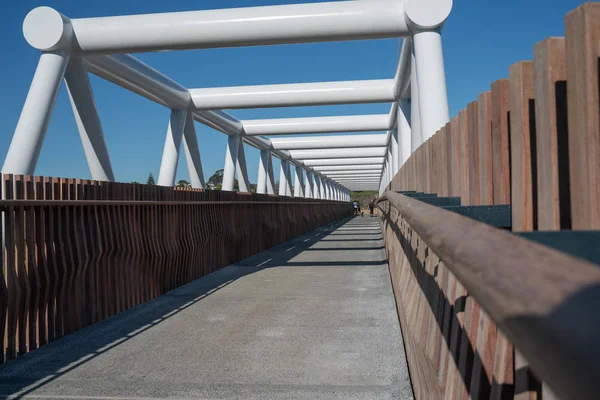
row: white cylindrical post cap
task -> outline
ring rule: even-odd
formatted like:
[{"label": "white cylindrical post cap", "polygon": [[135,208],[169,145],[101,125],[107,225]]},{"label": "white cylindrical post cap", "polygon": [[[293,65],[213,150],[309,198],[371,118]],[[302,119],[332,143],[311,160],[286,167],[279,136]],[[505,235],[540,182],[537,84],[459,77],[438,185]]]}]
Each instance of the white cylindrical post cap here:
[{"label": "white cylindrical post cap", "polygon": [[71,22],[68,18],[50,7],[42,6],[34,9],[27,14],[23,23],[23,31],[25,38],[30,45],[35,48],[44,51],[50,51],[69,48],[71,44],[73,33]]},{"label": "white cylindrical post cap", "polygon": [[433,29],[442,25],[448,17],[451,11],[453,3],[453,0],[406,0],[405,7],[405,14],[411,26],[421,29]]}]

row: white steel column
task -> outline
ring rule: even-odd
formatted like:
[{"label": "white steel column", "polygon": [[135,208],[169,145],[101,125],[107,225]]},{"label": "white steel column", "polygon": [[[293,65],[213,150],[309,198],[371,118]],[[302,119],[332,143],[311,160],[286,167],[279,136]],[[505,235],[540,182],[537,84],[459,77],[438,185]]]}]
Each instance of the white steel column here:
[{"label": "white steel column", "polygon": [[47,129],[69,58],[69,54],[61,53],[43,53],[40,57],[39,62],[26,99],[1,172],[8,173],[30,175],[34,174],[41,148]]},{"label": "white steel column", "polygon": [[267,180],[266,184],[267,194],[272,195],[276,194],[275,193],[275,181],[273,167],[273,158],[270,151],[269,152],[268,162],[267,175]]},{"label": "white steel column", "polygon": [[291,167],[292,163],[288,161],[286,171],[286,191],[285,195],[289,197],[292,196],[292,182]]},{"label": "white steel column", "polygon": [[416,66],[412,71],[418,82],[418,103],[413,99],[413,105],[418,106],[420,117],[421,143],[423,143],[449,121],[449,113],[441,34],[441,26],[448,17],[452,8],[452,0],[436,0],[432,3],[412,0],[405,3],[405,14],[410,24],[413,35],[412,40]]},{"label": "white steel column", "polygon": [[399,161],[400,157],[398,137],[398,129],[396,128],[391,131],[390,141],[390,145],[392,157],[392,174],[394,175],[398,172],[399,168]]},{"label": "white steel column", "polygon": [[288,177],[289,161],[287,160],[281,160],[280,168],[279,183],[279,195],[282,196],[286,196],[286,190],[288,185],[287,182]]},{"label": "white steel column", "polygon": [[271,156],[271,150],[261,150],[260,153],[258,170],[257,187],[257,194],[265,194],[267,191],[267,178],[268,172],[269,160]]},{"label": "white steel column", "polygon": [[305,193],[305,197],[308,198],[313,198],[313,190],[314,182],[313,177],[314,177],[313,173],[307,170],[306,172]]},{"label": "white steel column", "polygon": [[236,166],[237,162],[238,150],[241,140],[241,137],[237,135],[233,135],[228,137],[228,141],[226,151],[225,161],[222,184],[222,191],[232,191],[234,190]]},{"label": "white steel column", "polygon": [[185,124],[184,131],[183,142],[191,185],[194,188],[204,189],[206,185],[204,176],[200,152],[192,113],[188,112]]},{"label": "white steel column", "polygon": [[399,164],[400,166],[404,165],[410,156],[412,151],[411,146],[411,124],[410,120],[411,114],[411,103],[407,100],[400,100],[398,104],[397,123],[398,136],[400,152],[401,156]]},{"label": "white steel column", "polygon": [[182,138],[187,116],[187,110],[178,109],[171,111],[169,123],[160,168],[158,180],[157,184],[161,186],[174,186],[175,184],[176,175]]},{"label": "white steel column", "polygon": [[418,83],[415,53],[413,47],[413,52],[411,58],[412,67],[411,68],[411,101],[410,99],[411,109],[410,123],[411,131],[411,153],[418,149],[422,142],[420,120],[419,96],[420,94]]},{"label": "white steel column", "polygon": [[388,147],[388,152],[387,156],[388,162],[388,170],[387,168],[388,176],[388,185],[392,180],[394,176],[394,164],[392,152],[391,143],[390,142],[390,147]]},{"label": "white steel column", "polygon": [[236,167],[239,189],[240,192],[249,193],[250,191],[250,185],[247,172],[247,166],[245,156],[245,151],[242,139],[240,141],[238,148],[238,156],[236,162]]},{"label": "white steel column", "polygon": [[80,57],[71,57],[65,72],[65,80],[69,95],[71,104],[80,136],[88,165],[92,179],[100,181],[114,181],[115,179],[108,152],[101,123],[98,114],[84,59]]},{"label": "white steel column", "polygon": [[315,174],[314,177],[313,196],[313,198],[318,199],[322,198],[321,197],[320,182],[320,176]]},{"label": "white steel column", "polygon": [[421,118],[420,122],[422,142],[424,142],[436,133],[436,131],[449,122],[449,113],[443,55],[441,34],[439,29],[421,32],[415,34],[413,38],[414,50],[416,58],[417,76],[419,88],[419,101],[418,105]]},{"label": "white steel column", "polygon": [[303,172],[301,168],[297,167],[295,167],[295,180],[294,193],[294,197],[304,197],[303,182]]}]

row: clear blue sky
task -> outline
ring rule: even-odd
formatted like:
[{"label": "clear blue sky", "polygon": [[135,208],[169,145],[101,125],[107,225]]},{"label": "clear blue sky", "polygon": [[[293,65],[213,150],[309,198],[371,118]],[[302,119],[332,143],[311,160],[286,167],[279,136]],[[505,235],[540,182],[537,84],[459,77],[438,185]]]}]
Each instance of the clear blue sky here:
[{"label": "clear blue sky", "polygon": [[[139,58],[187,87],[203,87],[341,80],[393,78],[399,49],[399,39],[333,43],[273,46],[139,54]],[[489,89],[491,82],[507,76],[509,66],[515,62],[532,58],[532,46],[547,36],[564,36],[564,15],[584,2],[580,0],[455,0],[454,8],[443,33],[450,111],[454,115],[481,92]],[[191,10],[296,3],[301,0],[169,0],[83,1],[79,0],[11,1],[0,1],[0,13],[3,17],[0,34],[4,46],[0,72],[0,155],[4,159],[36,66],[39,52],[28,45],[22,36],[22,21],[29,10],[42,5],[50,6],[73,18]],[[133,180],[144,181],[150,172],[158,174],[169,114],[169,110],[107,82],[92,76],[92,84],[117,180],[127,182]],[[49,127],[35,175],[90,178],[66,91],[63,84]],[[388,113],[389,104],[309,107],[248,110],[233,110],[231,114],[242,119],[375,113]],[[196,123],[206,178],[223,165],[226,136]],[[258,151],[246,146],[250,181],[256,182]],[[182,152],[177,179],[187,179],[187,170]]]}]

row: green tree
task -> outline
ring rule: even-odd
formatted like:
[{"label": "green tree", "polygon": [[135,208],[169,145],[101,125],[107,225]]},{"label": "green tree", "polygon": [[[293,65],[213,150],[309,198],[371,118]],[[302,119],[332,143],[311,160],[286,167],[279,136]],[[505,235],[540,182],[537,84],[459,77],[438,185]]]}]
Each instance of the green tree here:
[{"label": "green tree", "polygon": [[152,173],[150,173],[146,182],[147,185],[156,185],[155,180]]},{"label": "green tree", "polygon": [[[211,176],[207,182],[207,188],[211,188],[214,190],[220,190],[222,189],[222,185],[224,169],[220,169],[220,170],[215,171],[215,173]],[[234,181],[234,189],[235,191],[239,190],[238,180],[236,178]]]},{"label": "green tree", "polygon": [[184,179],[180,180],[179,180],[177,184],[177,187],[190,187],[190,183],[186,180],[182,180]]}]

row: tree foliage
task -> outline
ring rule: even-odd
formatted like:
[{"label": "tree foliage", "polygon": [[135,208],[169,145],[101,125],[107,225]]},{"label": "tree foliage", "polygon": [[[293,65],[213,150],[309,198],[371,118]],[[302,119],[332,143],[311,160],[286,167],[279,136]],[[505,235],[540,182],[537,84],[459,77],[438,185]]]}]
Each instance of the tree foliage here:
[{"label": "tree foliage", "polygon": [[150,173],[147,179],[146,184],[151,185],[156,185],[155,180],[152,173]]}]

